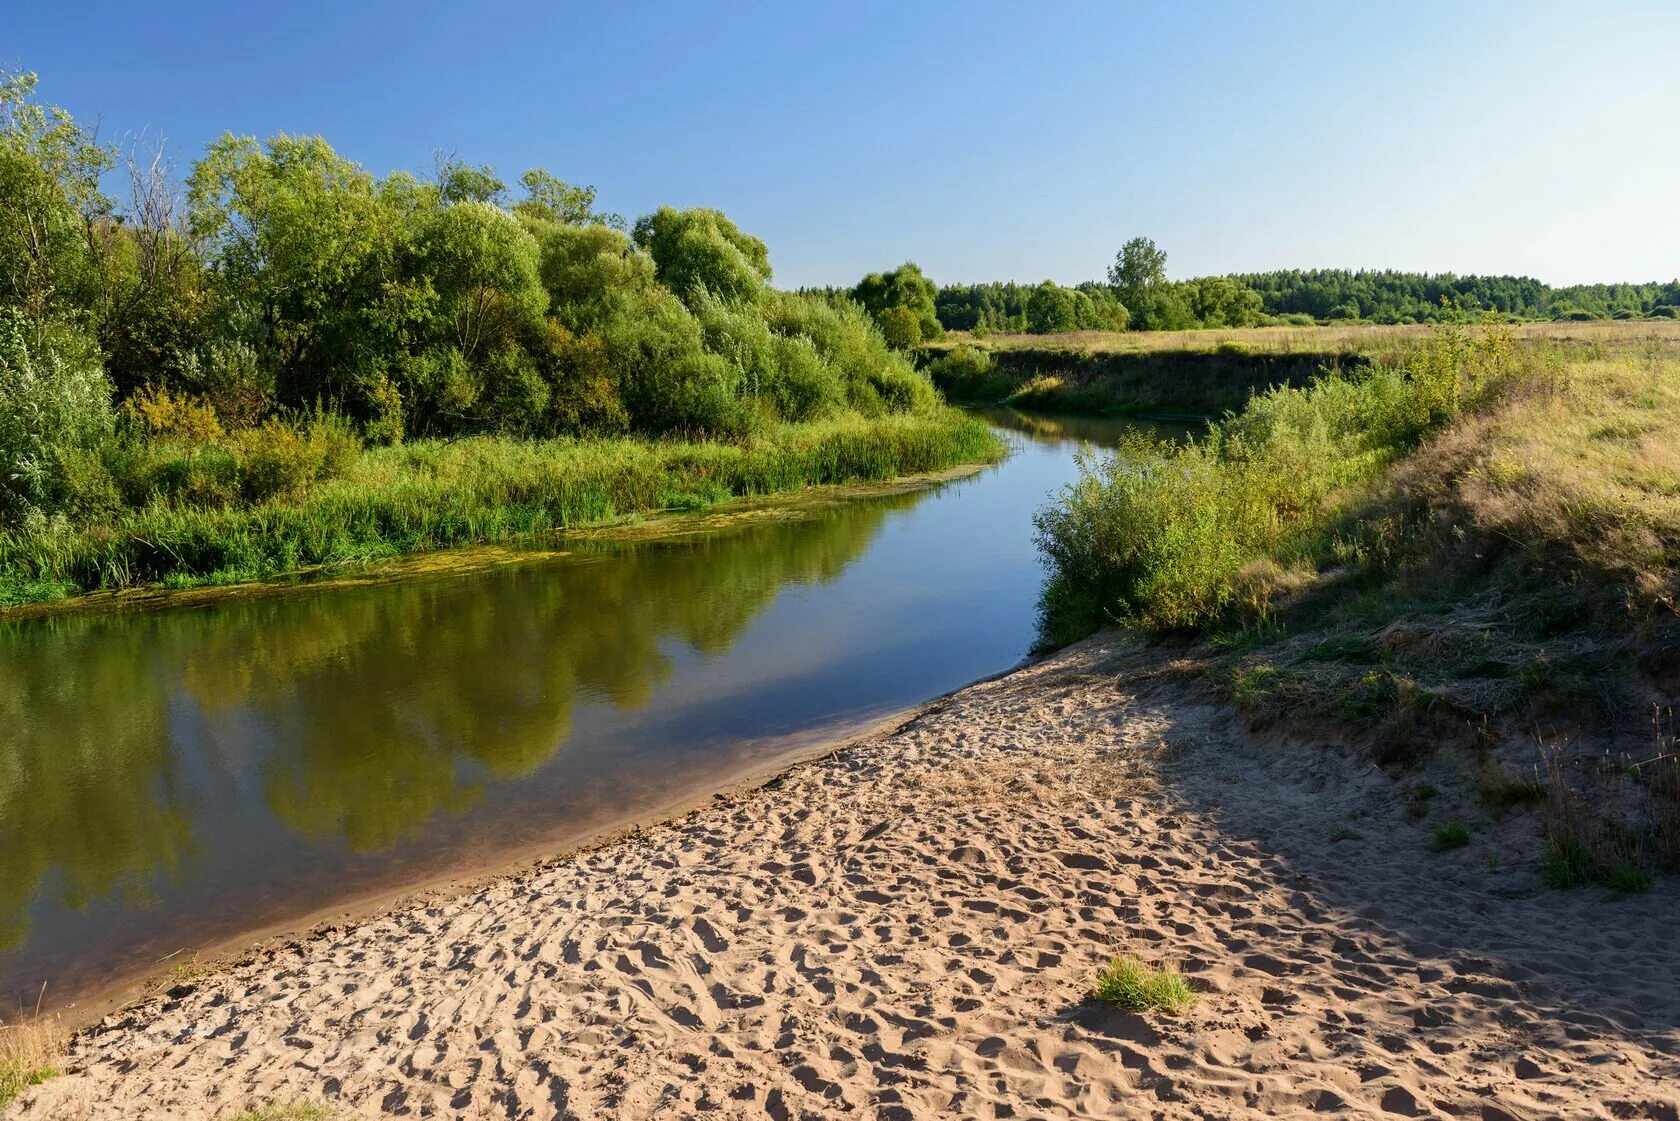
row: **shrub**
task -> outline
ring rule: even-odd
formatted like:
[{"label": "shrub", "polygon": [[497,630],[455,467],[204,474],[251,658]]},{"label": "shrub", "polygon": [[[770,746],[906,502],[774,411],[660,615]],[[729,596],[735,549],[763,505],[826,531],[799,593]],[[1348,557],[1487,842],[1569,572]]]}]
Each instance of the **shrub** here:
[{"label": "shrub", "polygon": [[91,343],[69,332],[36,324],[14,311],[0,307],[0,523],[18,520],[30,509],[53,510],[64,499],[66,462],[105,443],[114,429],[109,386]]},{"label": "shrub", "polygon": [[247,502],[261,502],[276,497],[297,497],[316,481],[343,475],[361,445],[346,421],[328,414],[320,414],[299,425],[272,419],[259,427],[241,432],[234,440],[240,490]]},{"label": "shrub", "polygon": [[1281,387],[1253,399],[1245,410],[1211,427],[1205,440],[1178,446],[1145,437],[1131,437],[1106,456],[1081,456],[1079,477],[1035,516],[1039,545],[1051,571],[1040,605],[1045,639],[1066,642],[1108,621],[1131,620],[1155,630],[1188,629],[1213,621],[1241,603],[1262,618],[1269,609],[1267,595],[1244,595],[1249,562],[1268,558],[1288,565],[1325,551],[1324,530],[1350,489],[1374,479],[1385,466],[1451,418],[1465,402],[1504,384],[1514,370],[1509,328],[1489,327],[1478,341],[1457,328],[1443,328],[1404,367],[1371,368],[1352,375],[1330,374],[1304,388]]},{"label": "shrub", "polygon": [[906,307],[899,306],[886,309],[879,314],[878,320],[882,334],[888,346],[900,351],[912,349],[921,343],[922,337],[921,324],[915,313]]},{"label": "shrub", "polygon": [[214,409],[207,401],[191,398],[184,394],[172,395],[165,387],[150,386],[140,389],[124,403],[123,410],[140,424],[149,436],[177,440],[193,444],[214,442],[222,436],[223,428]]}]

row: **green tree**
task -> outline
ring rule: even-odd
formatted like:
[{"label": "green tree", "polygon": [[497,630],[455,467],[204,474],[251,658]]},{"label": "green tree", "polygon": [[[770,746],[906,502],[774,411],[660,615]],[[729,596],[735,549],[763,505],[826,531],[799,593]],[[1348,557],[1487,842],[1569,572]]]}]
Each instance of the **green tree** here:
[{"label": "green tree", "polygon": [[1125,243],[1108,272],[1109,282],[1119,299],[1130,311],[1134,327],[1141,329],[1159,329],[1156,320],[1161,319],[1155,308],[1157,290],[1166,283],[1166,254],[1148,237],[1134,237]]},{"label": "green tree", "polygon": [[524,215],[549,221],[575,225],[601,225],[621,230],[626,225],[621,215],[594,210],[597,193],[593,186],[574,186],[539,168],[526,171],[519,181],[527,192],[525,198],[516,205],[515,210]]},{"label": "green tree", "polygon": [[1027,306],[1028,331],[1035,334],[1045,334],[1070,332],[1078,329],[1078,311],[1074,293],[1047,279],[1034,289]]},{"label": "green tree", "polygon": [[486,165],[472,165],[450,158],[439,157],[437,168],[437,180],[440,196],[445,203],[453,203],[469,201],[499,204],[507,191],[505,183],[495,176],[493,169]]},{"label": "green tree", "polygon": [[113,203],[100,189],[101,176],[114,165],[113,152],[98,143],[91,129],[76,122],[67,111],[33,101],[36,74],[0,72],[0,300],[32,317],[79,318],[97,299],[97,277],[92,249],[93,226],[110,215]]},{"label": "green tree", "polygon": [[1184,288],[1191,314],[1200,326],[1209,328],[1226,327],[1249,327],[1257,322],[1261,313],[1261,298],[1257,292],[1228,277],[1203,277],[1186,283]]},{"label": "green tree", "polygon": [[653,257],[658,280],[682,299],[692,304],[702,289],[728,301],[758,299],[772,275],[766,243],[743,232],[720,211],[704,208],[678,209],[664,207],[639,219],[634,228],[634,242]]},{"label": "green tree", "polygon": [[917,318],[921,337],[935,338],[943,334],[936,306],[937,288],[912,261],[888,272],[868,274],[852,291],[851,296],[884,326],[883,315],[895,308],[907,308]]},{"label": "green tree", "polygon": [[921,323],[915,312],[906,306],[887,308],[876,317],[884,338],[889,346],[896,350],[908,350],[918,346],[922,339]]},{"label": "green tree", "polygon": [[395,175],[382,187],[356,164],[341,157],[321,138],[279,135],[265,143],[226,134],[211,145],[188,179],[189,228],[211,248],[215,286],[225,331],[250,343],[278,371],[277,388],[283,399],[300,406],[322,399],[362,412],[405,323],[424,314],[425,293],[392,291],[396,259],[412,211],[438,204],[438,192]]}]

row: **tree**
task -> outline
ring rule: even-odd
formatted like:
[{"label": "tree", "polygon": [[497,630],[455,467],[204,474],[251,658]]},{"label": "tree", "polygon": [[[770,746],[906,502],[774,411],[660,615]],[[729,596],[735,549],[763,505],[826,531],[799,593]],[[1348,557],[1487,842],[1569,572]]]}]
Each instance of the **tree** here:
[{"label": "tree", "polygon": [[906,308],[918,319],[920,337],[937,337],[943,333],[936,307],[937,288],[913,262],[906,262],[897,268],[884,273],[870,273],[852,291],[851,296],[880,322],[885,313],[896,308]]},{"label": "tree", "polygon": [[360,411],[407,319],[425,313],[426,293],[392,291],[396,258],[413,212],[438,205],[438,192],[396,175],[381,186],[357,165],[341,157],[320,137],[277,136],[264,143],[227,134],[213,143],[188,178],[188,228],[210,248],[222,320],[231,334],[248,342],[279,371],[278,389],[283,399],[302,406],[321,399]]},{"label": "tree", "polygon": [[36,74],[0,72],[0,300],[34,317],[76,318],[86,315],[97,298],[97,278],[91,246],[93,224],[111,214],[112,202],[100,189],[100,177],[115,164],[111,150],[100,144],[92,130],[76,122],[66,110],[33,102]]},{"label": "tree", "polygon": [[437,185],[442,200],[446,203],[473,201],[499,204],[505,195],[507,187],[488,165],[469,165],[441,151],[434,152]]},{"label": "tree", "polygon": [[1109,282],[1123,303],[1132,308],[1142,305],[1154,288],[1165,282],[1165,270],[1166,254],[1158,248],[1150,238],[1136,237],[1125,243],[1108,272]]},{"label": "tree", "polygon": [[436,295],[438,314],[448,333],[448,340],[470,364],[484,351],[509,343],[522,327],[539,320],[549,301],[540,279],[538,242],[513,216],[486,202],[464,202],[429,214],[415,239],[407,269],[413,278],[428,285]]},{"label": "tree", "polygon": [[652,255],[658,280],[686,302],[693,303],[701,288],[725,300],[757,300],[771,276],[766,243],[743,232],[720,211],[704,208],[678,210],[668,206],[637,220],[633,235],[636,245]]},{"label": "tree", "polygon": [[602,225],[621,231],[625,225],[624,219],[618,214],[594,211],[597,192],[593,186],[573,186],[542,169],[537,168],[526,171],[519,181],[527,193],[526,198],[514,206],[517,213],[536,218],[572,225]]},{"label": "tree", "polygon": [[1027,306],[1028,331],[1035,334],[1065,333],[1078,329],[1077,305],[1073,293],[1047,279],[1034,289]]},{"label": "tree", "polygon": [[916,313],[908,307],[899,306],[886,309],[876,317],[883,336],[889,346],[896,350],[910,350],[922,341],[921,323]]},{"label": "tree", "polygon": [[1191,314],[1200,326],[1209,328],[1224,327],[1249,327],[1257,322],[1261,312],[1260,294],[1228,277],[1203,277],[1185,283],[1185,290]]}]

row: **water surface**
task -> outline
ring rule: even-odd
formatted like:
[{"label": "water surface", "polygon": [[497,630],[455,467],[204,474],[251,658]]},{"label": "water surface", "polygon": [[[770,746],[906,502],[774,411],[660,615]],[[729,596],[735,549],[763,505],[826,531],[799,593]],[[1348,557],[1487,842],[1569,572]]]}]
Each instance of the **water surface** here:
[{"label": "water surface", "polygon": [[475,572],[371,586],[304,589],[285,596],[143,613],[47,618],[0,626],[0,1001],[31,1003],[44,980],[50,1006],[113,984],[183,952],[364,895],[484,867],[570,840],[716,787],[816,739],[832,736],[1016,663],[1032,645],[1040,570],[1031,538],[1031,513],[1071,475],[1078,440],[1112,441],[1128,422],[997,416],[1016,449],[1002,465],[931,490],[820,505],[795,518],[745,523],[675,540],[590,545],[573,555]]}]

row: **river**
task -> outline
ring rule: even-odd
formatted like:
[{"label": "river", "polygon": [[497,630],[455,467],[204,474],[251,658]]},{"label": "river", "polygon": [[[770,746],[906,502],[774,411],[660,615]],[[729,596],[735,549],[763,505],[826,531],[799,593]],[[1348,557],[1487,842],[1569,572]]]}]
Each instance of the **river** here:
[{"label": "river", "polygon": [[458,574],[143,612],[51,617],[0,625],[0,1002],[52,1008],[190,958],[195,949],[361,899],[559,849],[604,828],[672,806],[1020,660],[1032,646],[1040,573],[1030,515],[1072,475],[1079,440],[1108,443],[1136,423],[997,415],[1015,450],[1002,464],[929,490],[816,504],[797,517],[742,522],[674,539],[588,543],[570,554]]}]

